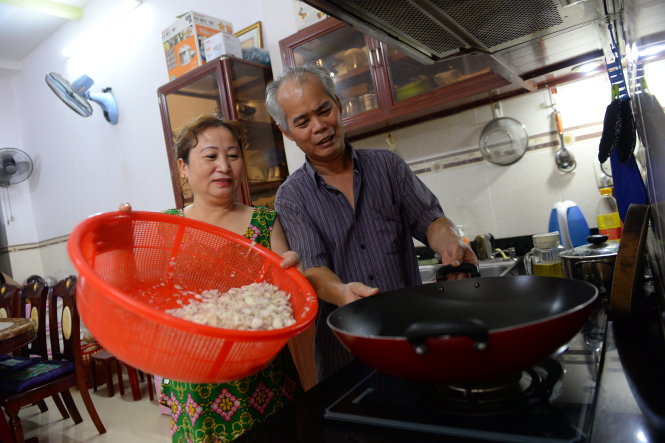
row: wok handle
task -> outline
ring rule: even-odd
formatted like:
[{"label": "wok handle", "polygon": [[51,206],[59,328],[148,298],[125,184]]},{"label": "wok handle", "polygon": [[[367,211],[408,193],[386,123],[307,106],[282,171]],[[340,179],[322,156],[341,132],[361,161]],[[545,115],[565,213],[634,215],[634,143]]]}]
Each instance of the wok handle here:
[{"label": "wok handle", "polygon": [[469,273],[473,277],[480,277],[480,273],[477,265],[472,263],[464,262],[457,267],[453,267],[452,265],[446,265],[439,268],[436,275],[436,281],[445,280],[445,276],[451,273],[461,272],[464,273]]},{"label": "wok handle", "polygon": [[463,336],[473,339],[475,349],[481,351],[487,349],[489,345],[488,340],[489,331],[484,323],[477,319],[466,319],[468,320],[448,321],[430,321],[416,322],[407,327],[405,334],[406,338],[413,347],[416,354],[422,355],[428,352],[426,344],[426,340],[430,338],[442,337]]}]

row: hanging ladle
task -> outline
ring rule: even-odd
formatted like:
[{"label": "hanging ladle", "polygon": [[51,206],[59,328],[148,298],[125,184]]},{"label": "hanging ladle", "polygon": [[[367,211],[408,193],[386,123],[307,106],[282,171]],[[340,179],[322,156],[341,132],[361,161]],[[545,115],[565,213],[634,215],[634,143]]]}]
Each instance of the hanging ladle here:
[{"label": "hanging ladle", "polygon": [[564,142],[563,128],[560,111],[555,111],[558,133],[560,141],[560,147],[555,154],[555,161],[559,170],[566,173],[571,172],[576,168],[576,162],[572,153],[565,147]]},{"label": "hanging ladle", "polygon": [[563,127],[561,113],[556,107],[554,96],[556,93],[556,89],[551,89],[549,90],[557,126],[560,143],[560,147],[555,154],[555,161],[559,170],[566,173],[572,172],[576,167],[576,162],[573,155],[565,146],[564,142]]}]

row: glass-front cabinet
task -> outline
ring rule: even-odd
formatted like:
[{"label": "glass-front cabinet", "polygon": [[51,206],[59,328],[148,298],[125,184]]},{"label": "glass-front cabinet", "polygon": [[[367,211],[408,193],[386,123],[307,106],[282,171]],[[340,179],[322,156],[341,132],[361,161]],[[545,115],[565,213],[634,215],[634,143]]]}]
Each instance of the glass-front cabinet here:
[{"label": "glass-front cabinet", "polygon": [[191,119],[205,113],[216,112],[228,119],[240,120],[247,132],[249,147],[243,152],[245,167],[245,181],[239,192],[238,200],[246,204],[273,207],[275,194],[279,186],[286,178],[288,173],[282,135],[267,112],[264,102],[266,84],[273,79],[270,67],[229,56],[224,56],[207,63],[160,87],[158,93],[162,120],[176,205],[182,207],[190,203],[192,198],[188,183],[181,178],[177,168],[173,142],[181,127]]},{"label": "glass-front cabinet", "polygon": [[424,64],[385,44],[333,18],[328,18],[279,41],[284,66],[292,66],[308,61],[314,61],[331,72],[342,107],[345,127],[351,135],[366,132],[430,113],[456,102],[510,84],[507,79],[498,74],[492,59],[482,54],[456,58],[431,64]]},{"label": "glass-front cabinet", "polygon": [[317,38],[305,42],[300,45],[293,47],[293,60],[296,65],[312,59],[332,73],[344,113],[348,118],[363,112],[370,112],[378,108],[377,101],[376,79],[373,78],[374,72],[371,68],[370,57],[371,52],[364,35],[350,27],[342,27],[333,30]]}]

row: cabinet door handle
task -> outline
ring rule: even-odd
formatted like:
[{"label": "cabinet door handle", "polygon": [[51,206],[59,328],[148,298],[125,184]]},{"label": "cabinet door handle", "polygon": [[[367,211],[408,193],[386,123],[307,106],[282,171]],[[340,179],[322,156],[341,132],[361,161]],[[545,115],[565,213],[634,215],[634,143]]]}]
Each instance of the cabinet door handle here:
[{"label": "cabinet door handle", "polygon": [[380,67],[381,65],[381,61],[380,50],[381,49],[377,48],[375,49],[376,53],[377,66]]},{"label": "cabinet door handle", "polygon": [[368,50],[369,59],[369,63],[370,67],[375,67],[373,54],[373,50],[369,49],[371,50]]}]

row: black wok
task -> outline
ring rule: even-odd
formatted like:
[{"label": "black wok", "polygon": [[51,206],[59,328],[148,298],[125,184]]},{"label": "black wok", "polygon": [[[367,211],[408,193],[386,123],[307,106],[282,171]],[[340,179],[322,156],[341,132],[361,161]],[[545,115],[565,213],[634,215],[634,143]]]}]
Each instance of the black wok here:
[{"label": "black wok", "polygon": [[[469,382],[503,377],[530,367],[548,357],[565,344],[580,330],[590,313],[598,294],[596,287],[584,281],[552,277],[530,276],[512,276],[443,281],[442,273],[450,271],[448,267],[439,272],[437,282],[383,293],[353,302],[337,309],[330,314],[327,320],[330,327],[345,347],[360,360],[388,374],[414,380],[439,383]],[[477,267],[470,265],[478,276]]]}]

